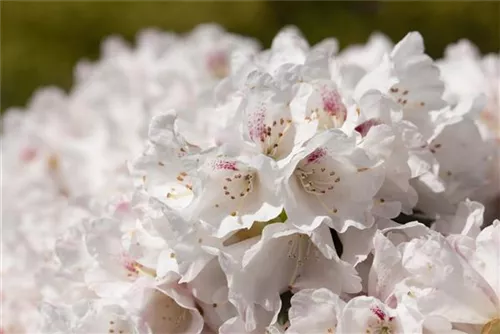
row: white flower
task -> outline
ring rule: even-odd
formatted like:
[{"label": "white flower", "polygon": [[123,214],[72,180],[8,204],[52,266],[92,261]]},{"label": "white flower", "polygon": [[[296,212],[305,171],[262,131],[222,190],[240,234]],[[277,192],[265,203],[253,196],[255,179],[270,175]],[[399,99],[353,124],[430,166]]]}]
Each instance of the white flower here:
[{"label": "white flower", "polygon": [[429,111],[440,110],[446,105],[442,98],[444,84],[440,79],[440,74],[439,70],[430,57],[425,54],[422,36],[416,32],[411,32],[397,44],[396,44],[389,56],[382,61],[380,65],[360,80],[354,95],[358,98],[371,89],[376,89],[389,96],[402,107],[404,118],[417,125],[426,138],[432,134],[432,127],[429,123]]},{"label": "white flower", "polygon": [[394,218],[401,212],[410,214],[417,201],[417,194],[409,182],[411,178],[417,176],[430,169],[430,165],[426,163],[428,159],[419,154],[414,149],[418,144],[419,130],[410,122],[398,120],[393,122],[391,114],[401,111],[391,99],[376,91],[370,91],[361,97],[359,104],[359,118],[351,126],[356,126],[352,129],[362,135],[362,139],[358,144],[372,155],[382,159],[385,172],[385,179],[374,200],[373,214],[381,217]]},{"label": "white flower", "polygon": [[193,185],[190,175],[194,166],[189,161],[190,156],[199,151],[187,143],[181,136],[176,133],[174,123],[176,118],[172,114],[164,113],[152,118],[149,131],[149,139],[151,143],[147,148],[141,157],[134,162],[132,170],[134,174],[140,177],[146,191],[154,197],[164,202],[169,206],[180,210],[188,205],[191,201],[193,197],[192,189]]},{"label": "white flower", "polygon": [[151,210],[148,214],[148,220],[150,220],[156,234],[163,239],[165,243],[158,257],[157,270],[157,276],[161,278],[168,275],[173,272],[181,276],[180,283],[190,282],[198,276],[210,262],[214,259],[214,255],[206,250],[217,249],[223,245],[221,240],[210,235],[210,231],[198,222],[193,223],[185,220],[179,214],[159,203],[150,202]]},{"label": "white flower", "polygon": [[328,289],[323,288],[318,290],[309,289],[301,290],[292,297],[291,302],[291,307],[289,311],[289,317],[290,325],[286,332],[288,334],[324,333],[336,333],[337,326],[346,303]]},{"label": "white flower", "polygon": [[324,221],[331,227],[340,232],[345,231],[350,225],[361,229],[369,227],[373,224],[373,218],[370,212],[373,198],[380,187],[385,173],[380,167],[380,160],[371,157],[361,147],[357,147],[355,136],[348,137],[342,131],[333,129],[319,134],[308,141],[285,168],[285,189],[284,206],[288,216],[301,229],[312,230]]},{"label": "white flower", "polygon": [[312,47],[295,27],[285,27],[275,36],[270,49],[262,51],[254,40],[225,32],[217,25],[204,25],[183,36],[150,29],[138,34],[135,48],[116,36],[104,41],[100,61],[79,63],[75,70],[75,83],[68,94],[52,87],[36,93],[25,110],[10,109],[3,119],[2,146],[4,157],[2,191],[3,214],[2,243],[2,333],[191,333],[250,333],[255,334],[348,333],[497,334],[500,324],[499,248],[500,221],[488,226],[498,210],[498,129],[494,123],[498,102],[498,55],[481,56],[472,44],[463,41],[446,49],[445,58],[435,63],[424,51],[423,37],[414,31],[394,46],[381,34],[373,34],[367,44],[351,46],[339,53],[336,38],[328,38]]},{"label": "white flower", "polygon": [[253,312],[251,316],[255,319],[255,323],[250,324],[244,322],[241,317],[236,316],[231,318],[225,322],[219,329],[219,333],[224,334],[239,333],[252,334],[267,333],[269,328],[269,324],[274,322],[274,318],[272,314],[264,309],[263,307],[257,306]]},{"label": "white flower", "polygon": [[377,232],[373,240],[374,252],[374,256],[372,265],[368,279],[368,293],[373,296],[387,303],[391,301],[392,294],[394,290],[395,285],[401,281],[409,275],[404,268],[402,264],[402,256],[396,246],[379,232]]},{"label": "white flower", "polygon": [[480,95],[485,95],[487,102],[485,107],[481,112],[477,122],[484,138],[496,138],[500,135],[497,122],[499,116],[498,111],[500,90],[498,85],[500,81],[499,62],[500,60],[498,54],[488,54],[482,58],[477,47],[467,40],[460,40],[456,44],[452,44],[447,47],[445,51],[445,58],[438,62],[446,86],[445,97],[453,106],[465,100],[474,99]]},{"label": "white flower", "polygon": [[246,228],[250,228],[255,221],[268,221],[279,215],[282,210],[278,195],[277,170],[272,159],[263,155],[247,157],[243,156],[232,156],[225,154],[223,149],[219,152],[207,152],[201,156],[204,160],[200,168],[200,176],[201,181],[199,187],[195,189],[197,196],[193,204],[193,217],[198,218],[212,228],[215,236],[222,237],[233,231]]},{"label": "white flower", "polygon": [[244,97],[240,106],[242,117],[242,126],[243,138],[251,145],[253,150],[273,158],[278,161],[285,159],[293,152],[296,147],[314,135],[316,126],[294,122],[292,114],[291,105],[295,93],[293,87],[281,91],[278,87],[279,83],[274,83],[272,78],[267,74],[253,73],[256,78],[252,79],[259,81]]},{"label": "white flower", "polygon": [[384,55],[389,54],[393,47],[392,43],[388,38],[388,37],[378,32],[374,32],[370,36],[366,44],[355,45],[350,45],[343,49],[339,54],[339,58],[341,62],[349,66],[354,66],[360,69],[360,75],[364,75],[368,71],[372,70],[378,66],[383,59]]},{"label": "white flower", "polygon": [[84,298],[90,298],[96,295],[89,287],[85,281],[85,273],[90,268],[93,263],[93,259],[87,251],[84,240],[84,231],[83,226],[77,225],[69,228],[61,234],[54,244],[54,255],[57,265],[51,267],[46,266],[37,273],[38,287],[42,292],[45,302],[58,303],[72,303],[80,300]]},{"label": "white flower", "polygon": [[474,102],[480,98],[483,105],[464,115],[474,121],[484,141],[481,146],[489,146],[488,168],[487,175],[489,185],[482,187],[475,192],[472,198],[482,202],[486,207],[486,215],[490,221],[498,216],[498,202],[500,197],[498,185],[500,179],[499,162],[500,147],[498,143],[500,136],[500,58],[498,54],[489,54],[481,57],[477,48],[470,42],[466,40],[461,40],[455,44],[449,45],[445,51],[445,58],[438,61],[446,86],[445,97],[452,106]]},{"label": "white flower", "polygon": [[480,232],[480,228],[482,227],[483,223],[484,206],[480,203],[468,200],[460,203],[454,216],[445,216],[438,220],[433,224],[433,228],[444,235],[457,234],[462,234],[475,238]]},{"label": "white flower", "polygon": [[203,319],[195,305],[193,299],[188,290],[180,286],[170,285],[163,285],[153,288],[147,288],[142,292],[140,304],[135,306],[140,306],[139,312],[139,325],[143,331],[146,329],[152,333],[191,333],[196,334],[201,333],[203,326]]},{"label": "white flower", "polygon": [[492,226],[486,228],[478,235],[475,245],[464,239],[459,239],[450,244],[441,236],[434,234],[427,240],[414,240],[407,245],[403,254],[403,264],[415,279],[408,282],[409,291],[425,289],[415,295],[419,309],[424,315],[439,316],[444,318],[451,322],[469,329],[484,330],[489,326],[494,326],[499,317],[499,298],[498,273],[499,261],[497,249],[500,226],[497,220]]},{"label": "white flower", "polygon": [[400,305],[396,308],[391,308],[374,297],[362,296],[355,297],[347,302],[343,301],[339,296],[326,289],[318,289],[316,290],[303,290],[293,296],[291,302],[293,307],[289,310],[290,326],[285,333],[343,333],[365,333],[376,334],[399,333],[418,333],[422,331],[412,313],[407,312],[404,306]]},{"label": "white flower", "polygon": [[67,333],[107,333],[138,334],[139,330],[137,324],[129,313],[124,309],[123,305],[107,300],[88,300],[69,305],[59,306],[55,306],[48,303],[42,304],[41,311],[44,317],[44,321],[42,327],[43,332],[58,333],[58,334]]},{"label": "white flower", "polygon": [[419,193],[419,200],[417,206],[420,210],[431,216],[438,214],[453,214],[458,203],[473,195],[474,191],[486,184],[487,180],[486,175],[488,159],[488,153],[477,128],[470,119],[459,117],[446,123],[438,135],[433,138],[427,147],[439,163],[437,168],[420,176],[418,180],[412,183]]},{"label": "white flower", "polygon": [[352,299],[345,305],[341,318],[338,325],[339,328],[338,333],[371,333],[375,334],[398,333],[418,333],[419,329],[411,315],[400,310],[391,308],[375,298],[371,297],[360,296]]},{"label": "white flower", "polygon": [[90,304],[90,308],[77,323],[70,326],[69,330],[75,330],[76,333],[109,333],[113,331],[112,333],[139,333],[138,327],[137,325],[128,312],[118,305],[103,300],[103,301],[98,300]]},{"label": "white flower", "polygon": [[339,259],[327,227],[323,226],[314,231],[306,233],[299,230],[288,223],[276,223],[265,226],[260,239],[254,238],[233,245],[222,250],[220,261],[223,269],[228,279],[229,291],[229,299],[236,307],[240,316],[250,331],[256,327],[255,309],[259,305],[276,316],[281,306],[280,294],[288,290],[296,291],[309,288],[320,288],[324,287],[338,293],[345,292],[353,293],[358,292],[361,288],[355,269],[347,263]]},{"label": "white flower", "polygon": [[[152,268],[140,263],[141,256],[134,254],[133,247],[128,246],[120,227],[120,222],[112,219],[100,219],[90,223],[85,238],[86,245],[89,253],[96,261],[96,265],[89,269],[86,273],[85,278],[91,289],[95,291],[101,297],[117,298],[121,297],[134,287],[137,282],[152,280],[156,277],[156,271]],[[132,244],[136,243],[134,231],[130,231]]]}]

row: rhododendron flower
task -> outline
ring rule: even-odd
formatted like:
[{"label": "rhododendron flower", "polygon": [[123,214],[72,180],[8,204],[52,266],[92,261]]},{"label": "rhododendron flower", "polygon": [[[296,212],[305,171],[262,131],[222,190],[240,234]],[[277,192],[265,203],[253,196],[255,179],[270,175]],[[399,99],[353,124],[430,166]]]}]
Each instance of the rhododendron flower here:
[{"label": "rhododendron flower", "polygon": [[383,180],[384,172],[380,165],[380,160],[370,157],[366,151],[356,145],[355,137],[349,137],[339,130],[330,130],[321,133],[305,143],[301,151],[296,154],[285,168],[285,209],[288,215],[298,227],[311,230],[318,226],[322,221],[326,221],[328,225],[340,232],[344,232],[350,225],[361,229],[373,225],[373,218],[370,212],[373,197],[380,187]]},{"label": "rhododendron flower", "polygon": [[500,333],[500,249],[499,193],[498,54],[482,56],[472,43],[463,40],[446,48],[444,58],[436,61],[425,53],[424,36],[412,31],[396,44],[380,33],[374,33],[366,44],[347,46],[342,50],[334,36],[312,46],[296,27],[286,27],[277,33],[269,49],[261,51],[256,40],[228,33],[214,24],[202,25],[185,35],[149,30],[139,33],[134,47],[115,35],[103,42],[101,58],[95,62],[81,61],[75,68],[75,83],[67,93],[57,88],[45,88],[35,93],[25,110],[11,108],[2,116],[2,220],[1,265],[2,334],[42,333],[181,334],[423,333],[428,334]]}]

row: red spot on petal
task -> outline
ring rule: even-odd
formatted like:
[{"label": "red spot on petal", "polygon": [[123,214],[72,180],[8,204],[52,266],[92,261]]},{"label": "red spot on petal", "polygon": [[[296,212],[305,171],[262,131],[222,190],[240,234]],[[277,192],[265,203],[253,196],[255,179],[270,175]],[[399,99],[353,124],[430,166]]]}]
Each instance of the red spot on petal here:
[{"label": "red spot on petal", "polygon": [[342,101],[340,96],[336,90],[332,90],[325,87],[321,91],[321,95],[323,102],[323,108],[330,116],[334,116],[338,117],[343,121],[345,121],[347,114],[346,109]]},{"label": "red spot on petal", "polygon": [[376,119],[371,119],[362,123],[355,127],[355,131],[359,132],[363,137],[366,136],[366,135],[373,126],[382,124],[382,122],[380,120]]},{"label": "red spot on petal", "polygon": [[326,155],[326,150],[322,148],[318,148],[315,150],[307,156],[306,157],[306,162],[307,164],[312,163],[316,163],[320,159]]},{"label": "red spot on petal", "polygon": [[371,310],[380,320],[384,321],[386,317],[386,313],[379,308],[381,307],[375,306],[371,308]]}]

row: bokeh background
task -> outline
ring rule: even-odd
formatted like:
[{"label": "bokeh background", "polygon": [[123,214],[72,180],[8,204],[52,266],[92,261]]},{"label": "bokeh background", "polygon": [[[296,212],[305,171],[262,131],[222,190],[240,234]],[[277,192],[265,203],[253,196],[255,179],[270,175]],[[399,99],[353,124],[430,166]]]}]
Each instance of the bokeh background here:
[{"label": "bokeh background", "polygon": [[424,36],[427,52],[434,57],[440,57],[446,45],[465,37],[476,44],[483,53],[500,51],[500,1],[407,1],[403,2],[385,1],[274,1],[235,1],[231,2],[215,1],[153,1],[101,2],[93,1],[1,1],[1,110],[14,106],[24,106],[37,86],[56,85],[67,88],[71,85],[74,64],[81,58],[98,59],[101,39],[111,34],[119,34],[132,42],[138,30],[153,27],[180,32],[189,31],[199,23],[214,22],[221,24],[230,31],[255,37],[261,41],[264,47],[268,47],[273,37],[282,26],[292,24],[297,25],[312,44],[332,35],[337,37],[342,47],[352,43],[364,43],[373,30],[383,32],[396,42],[411,30],[420,31]]}]

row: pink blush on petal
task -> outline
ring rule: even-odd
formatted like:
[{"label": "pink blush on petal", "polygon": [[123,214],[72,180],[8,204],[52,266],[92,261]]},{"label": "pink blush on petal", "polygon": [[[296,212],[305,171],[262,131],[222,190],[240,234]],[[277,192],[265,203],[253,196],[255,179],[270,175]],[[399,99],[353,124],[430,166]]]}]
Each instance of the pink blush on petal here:
[{"label": "pink blush on petal", "polygon": [[20,158],[23,162],[27,162],[26,163],[31,161],[35,158],[37,154],[37,150],[33,148],[29,147],[24,149],[20,152]]}]

